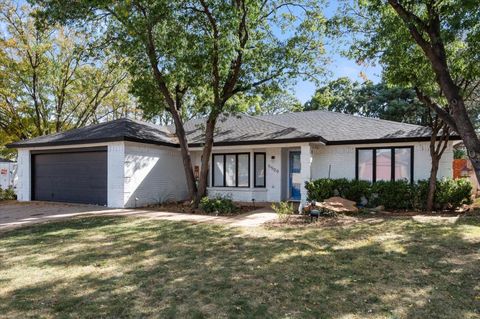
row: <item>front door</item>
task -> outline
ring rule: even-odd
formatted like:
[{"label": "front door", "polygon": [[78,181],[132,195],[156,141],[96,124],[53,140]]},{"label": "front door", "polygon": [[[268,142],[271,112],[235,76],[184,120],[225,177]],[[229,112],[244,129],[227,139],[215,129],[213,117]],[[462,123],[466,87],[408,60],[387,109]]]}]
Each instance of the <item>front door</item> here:
[{"label": "front door", "polygon": [[289,154],[289,180],[290,200],[300,200],[301,198],[301,170],[300,151],[291,151]]}]

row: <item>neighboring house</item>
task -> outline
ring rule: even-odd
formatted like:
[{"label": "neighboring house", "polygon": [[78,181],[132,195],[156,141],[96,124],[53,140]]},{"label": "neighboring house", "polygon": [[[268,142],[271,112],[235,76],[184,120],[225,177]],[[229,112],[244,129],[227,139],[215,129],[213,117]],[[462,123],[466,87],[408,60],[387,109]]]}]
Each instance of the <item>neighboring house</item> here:
[{"label": "neighboring house", "polygon": [[[430,129],[426,127],[324,111],[304,112],[252,117],[247,115],[223,117],[219,120],[215,134],[208,189],[209,196],[226,195],[238,201],[276,202],[282,200],[306,201],[304,182],[322,177],[375,180],[405,179],[409,181],[428,178],[431,164],[429,151]],[[8,146],[18,149],[19,178],[18,183],[18,199],[22,201],[39,200],[87,203],[117,207],[136,207],[171,200],[185,200],[188,194],[179,146],[172,126],[164,127],[126,119],[109,122],[14,143]],[[199,175],[203,137],[203,120],[193,120],[185,123],[195,174]],[[452,177],[452,142],[450,142],[440,164],[439,177]],[[452,136],[451,140],[458,140],[458,136]]]},{"label": "neighboring house", "polygon": [[17,166],[15,162],[7,159],[0,158],[0,189],[6,189],[11,187],[13,188],[15,187],[16,177],[16,172]]}]

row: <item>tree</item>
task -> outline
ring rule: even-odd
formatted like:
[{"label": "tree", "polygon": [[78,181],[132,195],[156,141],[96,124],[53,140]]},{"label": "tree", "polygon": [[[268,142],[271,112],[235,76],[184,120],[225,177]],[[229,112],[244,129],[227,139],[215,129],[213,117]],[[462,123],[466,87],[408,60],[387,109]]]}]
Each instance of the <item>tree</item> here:
[{"label": "tree", "polygon": [[428,126],[430,125],[428,110],[418,99],[414,89],[391,85],[384,82],[375,84],[371,81],[367,81],[362,83],[343,77],[330,82],[323,86],[317,89],[311,100],[304,104],[304,110],[310,110],[323,109],[342,113],[351,114],[419,125]]},{"label": "tree", "polygon": [[[135,78],[136,92],[143,92],[143,101],[148,100],[150,106],[157,105],[159,111],[166,110],[173,119],[180,146],[188,188],[195,206],[206,192],[210,155],[212,149],[215,125],[220,114],[238,111],[239,94],[248,94],[271,87],[283,87],[292,79],[302,75],[317,74],[322,65],[320,57],[323,50],[321,39],[325,22],[316,1],[302,0],[298,2],[239,0],[228,2],[213,0],[185,1],[148,0],[137,0],[121,2],[104,0],[100,1],[74,0],[63,1],[47,0],[35,1],[46,9],[43,16],[50,20],[80,23],[102,21],[107,27],[107,33],[113,46],[123,55],[129,58],[131,75]],[[196,113],[205,115],[204,138],[200,178],[198,188],[195,182],[188,144],[183,124],[183,118]]]},{"label": "tree", "polygon": [[0,128],[5,142],[9,142],[62,131],[101,121],[108,117],[123,115],[132,108],[132,101],[128,94],[128,72],[118,66],[118,61],[108,54],[104,54],[100,57],[95,54],[89,42],[90,34],[78,32],[58,25],[52,25],[46,28],[40,27],[30,15],[36,11],[27,5],[20,7],[4,0],[0,0],[0,24],[5,28],[0,37]]},{"label": "tree", "polygon": [[453,131],[457,132],[463,140],[478,179],[480,175],[480,142],[467,108],[468,101],[480,84],[480,58],[478,48],[480,44],[480,12],[477,0],[455,0],[451,1],[429,0],[412,1],[402,0],[387,0],[387,4],[380,0],[356,1],[356,6],[349,8],[348,14],[352,18],[349,25],[353,30],[362,32],[362,36],[353,44],[353,54],[360,61],[379,61],[384,68],[384,73],[389,82],[401,83],[416,88],[425,103]]}]

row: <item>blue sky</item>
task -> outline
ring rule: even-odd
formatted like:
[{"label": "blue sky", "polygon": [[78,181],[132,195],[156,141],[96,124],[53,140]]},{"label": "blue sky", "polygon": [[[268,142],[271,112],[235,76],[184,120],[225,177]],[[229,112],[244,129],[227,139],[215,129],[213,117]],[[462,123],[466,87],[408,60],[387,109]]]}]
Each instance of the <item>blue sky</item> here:
[{"label": "blue sky", "polygon": [[[381,69],[379,66],[373,67],[372,66],[368,67],[358,65],[355,61],[346,58],[342,56],[332,48],[327,48],[327,54],[332,61],[329,65],[327,65],[328,74],[325,80],[327,81],[336,79],[340,77],[347,77],[356,81],[363,82],[364,80],[359,76],[362,71],[368,79],[376,83],[380,80],[381,73]],[[315,83],[308,81],[299,80],[293,89],[295,95],[303,104],[311,98],[315,91]]]}]

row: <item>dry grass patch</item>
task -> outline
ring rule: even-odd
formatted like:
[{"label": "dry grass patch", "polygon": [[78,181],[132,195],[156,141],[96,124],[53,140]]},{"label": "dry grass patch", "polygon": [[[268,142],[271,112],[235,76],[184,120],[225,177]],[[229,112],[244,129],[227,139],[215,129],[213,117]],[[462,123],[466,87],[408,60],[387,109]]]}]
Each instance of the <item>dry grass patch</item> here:
[{"label": "dry grass patch", "polygon": [[41,317],[50,318],[64,317],[87,318],[95,317],[232,318],[479,318],[480,311],[480,217],[460,218],[453,224],[418,223],[410,219],[388,219],[373,223],[365,222],[322,228],[297,227],[241,229],[211,225],[116,217],[90,217],[33,226],[0,234],[0,315],[10,318]]}]

